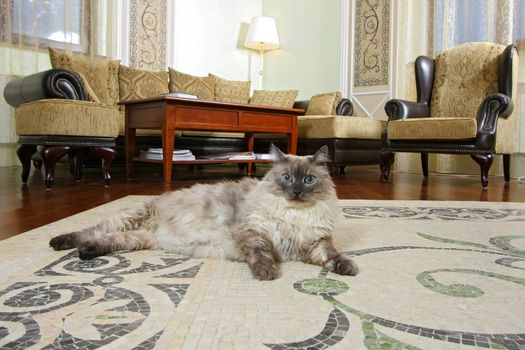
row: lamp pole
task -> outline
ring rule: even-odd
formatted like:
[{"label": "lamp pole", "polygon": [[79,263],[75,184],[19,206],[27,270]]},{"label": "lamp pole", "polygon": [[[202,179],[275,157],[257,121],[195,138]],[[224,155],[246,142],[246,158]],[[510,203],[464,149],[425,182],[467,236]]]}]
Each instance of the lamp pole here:
[{"label": "lamp pole", "polygon": [[260,55],[260,60],[259,79],[259,90],[262,90],[263,82],[263,78],[264,60],[264,51],[262,45],[261,46],[259,49]]}]

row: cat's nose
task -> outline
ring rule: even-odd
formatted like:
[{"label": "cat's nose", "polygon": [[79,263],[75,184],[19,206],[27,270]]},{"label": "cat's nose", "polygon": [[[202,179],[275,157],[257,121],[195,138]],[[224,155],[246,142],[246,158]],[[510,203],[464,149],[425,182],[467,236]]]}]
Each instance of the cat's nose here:
[{"label": "cat's nose", "polygon": [[298,195],[302,193],[302,186],[300,185],[295,185],[293,188],[293,193],[296,195]]}]

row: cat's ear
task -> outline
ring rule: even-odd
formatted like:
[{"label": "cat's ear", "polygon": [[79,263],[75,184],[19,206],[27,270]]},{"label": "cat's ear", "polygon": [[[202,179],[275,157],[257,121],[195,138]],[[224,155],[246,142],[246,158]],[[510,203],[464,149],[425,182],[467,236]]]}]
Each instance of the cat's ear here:
[{"label": "cat's ear", "polygon": [[284,153],[277,147],[272,143],[271,142],[270,149],[270,155],[271,155],[273,160],[276,162],[284,160],[287,158],[287,155]]},{"label": "cat's ear", "polygon": [[323,145],[312,157],[312,162],[317,163],[326,163],[330,161],[329,157],[328,156],[328,149],[327,145]]}]

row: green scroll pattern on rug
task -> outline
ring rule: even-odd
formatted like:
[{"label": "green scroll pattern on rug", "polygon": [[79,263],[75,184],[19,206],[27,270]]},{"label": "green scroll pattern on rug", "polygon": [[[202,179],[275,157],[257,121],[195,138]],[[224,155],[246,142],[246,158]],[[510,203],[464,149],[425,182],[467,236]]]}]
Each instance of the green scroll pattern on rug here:
[{"label": "green scroll pattern on rug", "polygon": [[[477,333],[451,329],[433,329],[387,319],[361,311],[340,301],[337,297],[349,291],[351,287],[347,283],[340,281],[336,275],[331,275],[323,268],[316,278],[306,279],[294,283],[294,287],[297,291],[311,295],[318,295],[334,306],[334,310],[341,310],[350,315],[355,315],[360,319],[363,336],[363,345],[368,349],[417,349],[419,348],[378,330],[378,326],[444,342],[495,349],[525,349],[525,331],[518,334],[499,334]],[[497,256],[493,263],[507,268],[525,270],[520,264],[525,261],[525,251],[513,245],[512,241],[525,239],[525,235],[516,235],[496,236],[489,239],[489,244],[484,244],[446,237],[446,233],[439,236],[433,234],[417,233],[418,236],[427,240],[444,244],[450,247],[414,246],[386,246],[347,252],[350,257],[387,252],[411,250],[440,250],[472,252]],[[525,212],[516,210],[490,210],[455,208],[420,208],[416,209],[395,207],[357,208],[344,207],[343,211],[347,218],[396,218],[424,220],[503,220],[522,221]],[[479,287],[465,283],[443,283],[439,281],[441,274],[458,274],[459,279],[464,275],[478,276],[515,284],[525,288],[525,279],[490,271],[464,268],[445,268],[420,272],[415,278],[424,287],[433,292],[456,298],[476,298],[484,295],[484,291]],[[314,341],[319,337],[314,337],[298,343],[303,345],[316,344],[316,349],[329,348],[329,342],[321,346]],[[272,349],[298,349],[287,344],[265,344]]]}]

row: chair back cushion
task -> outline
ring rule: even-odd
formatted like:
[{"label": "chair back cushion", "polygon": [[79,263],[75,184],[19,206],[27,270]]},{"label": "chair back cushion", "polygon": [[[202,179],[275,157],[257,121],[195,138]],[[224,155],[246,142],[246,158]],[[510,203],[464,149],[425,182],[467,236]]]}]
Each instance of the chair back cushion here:
[{"label": "chair back cushion", "polygon": [[445,51],[436,57],[433,89],[431,103],[431,117],[444,118],[475,118],[481,101],[489,94],[498,92],[498,57],[504,50],[505,46],[492,43],[466,43]]}]

